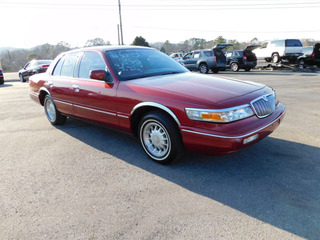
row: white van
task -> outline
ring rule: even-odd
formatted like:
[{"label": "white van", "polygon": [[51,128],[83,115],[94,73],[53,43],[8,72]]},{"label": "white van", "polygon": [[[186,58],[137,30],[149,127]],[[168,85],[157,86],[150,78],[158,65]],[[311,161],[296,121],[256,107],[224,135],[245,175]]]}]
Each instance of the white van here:
[{"label": "white van", "polygon": [[263,59],[269,62],[277,63],[281,61],[282,59],[287,60],[291,62],[295,62],[300,55],[302,55],[302,49],[303,45],[299,39],[285,39],[283,40],[277,40],[269,41],[262,43],[260,47],[254,50],[253,51],[259,60]]}]

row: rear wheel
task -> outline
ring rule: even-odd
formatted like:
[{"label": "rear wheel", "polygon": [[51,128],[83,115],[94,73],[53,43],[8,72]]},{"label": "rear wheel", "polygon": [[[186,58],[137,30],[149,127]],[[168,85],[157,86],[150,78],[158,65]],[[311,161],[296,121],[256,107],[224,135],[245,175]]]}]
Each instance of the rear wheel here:
[{"label": "rear wheel", "polygon": [[305,64],[305,63],[304,59],[300,59],[298,65],[300,69],[303,69]]},{"label": "rear wheel", "polygon": [[201,73],[205,74],[208,73],[208,67],[206,63],[201,63],[199,67],[200,74]]},{"label": "rear wheel", "polygon": [[212,69],[213,73],[218,73],[219,71],[219,69],[218,68],[214,68]]},{"label": "rear wheel", "polygon": [[44,101],[44,107],[45,113],[47,117],[51,124],[56,125],[60,125],[64,124],[67,118],[66,116],[62,115],[61,114],[57,109],[50,95],[46,95]]},{"label": "rear wheel", "polygon": [[181,158],[184,152],[184,149],[181,136],[175,122],[168,116],[164,113],[159,111],[153,111],[144,116],[141,120],[139,126],[139,136],[140,142],[144,150],[149,157],[156,162],[163,164],[168,164]]},{"label": "rear wheel", "polygon": [[251,68],[245,68],[245,72],[246,70],[247,72],[251,70]]},{"label": "rear wheel", "polygon": [[19,76],[21,82],[26,82],[26,81],[21,73]]},{"label": "rear wheel", "polygon": [[278,53],[274,53],[272,56],[271,61],[274,63],[278,63],[280,61],[280,57]]},{"label": "rear wheel", "polygon": [[230,67],[232,71],[236,72],[237,71],[239,70],[239,65],[237,63],[233,62],[234,63],[231,63]]}]

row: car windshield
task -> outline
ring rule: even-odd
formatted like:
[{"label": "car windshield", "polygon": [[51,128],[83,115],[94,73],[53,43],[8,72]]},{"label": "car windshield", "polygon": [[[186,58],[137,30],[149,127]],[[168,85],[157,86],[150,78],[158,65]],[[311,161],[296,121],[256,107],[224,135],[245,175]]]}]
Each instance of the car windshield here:
[{"label": "car windshield", "polygon": [[188,72],[188,70],[182,66],[182,65],[163,53],[159,51],[152,49],[141,49],[138,48],[134,49],[122,49],[106,51],[105,54],[113,70],[117,75],[120,80],[128,80],[147,77],[154,76],[169,74],[181,73]]}]

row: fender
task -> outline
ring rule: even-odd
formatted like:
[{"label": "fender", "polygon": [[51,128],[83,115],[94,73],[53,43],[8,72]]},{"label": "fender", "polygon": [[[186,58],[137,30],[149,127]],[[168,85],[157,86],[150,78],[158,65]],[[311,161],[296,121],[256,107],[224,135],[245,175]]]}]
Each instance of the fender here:
[{"label": "fender", "polygon": [[133,107],[133,108],[130,114],[132,116],[136,110],[142,107],[153,107],[158,108],[165,111],[166,112],[173,118],[178,125],[179,127],[181,124],[180,122],[174,113],[167,107],[161,104],[154,102],[142,102]]},{"label": "fender", "polygon": [[39,101],[41,104],[42,105],[43,105],[44,99],[44,95],[40,93],[43,91],[50,95],[51,95],[51,94],[47,88],[43,87],[41,87],[38,92],[38,95]]}]

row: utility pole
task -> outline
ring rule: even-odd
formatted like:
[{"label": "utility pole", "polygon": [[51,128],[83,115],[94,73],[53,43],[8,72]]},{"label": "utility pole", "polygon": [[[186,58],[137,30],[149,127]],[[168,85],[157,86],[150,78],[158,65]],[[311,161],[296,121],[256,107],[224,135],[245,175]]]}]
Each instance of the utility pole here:
[{"label": "utility pole", "polygon": [[120,0],[118,0],[119,7],[119,11],[120,25],[121,39],[121,45],[124,45],[123,40],[123,35],[122,26],[121,11],[121,7]]},{"label": "utility pole", "polygon": [[119,24],[117,24],[118,40],[118,45],[120,45],[120,35]]}]

